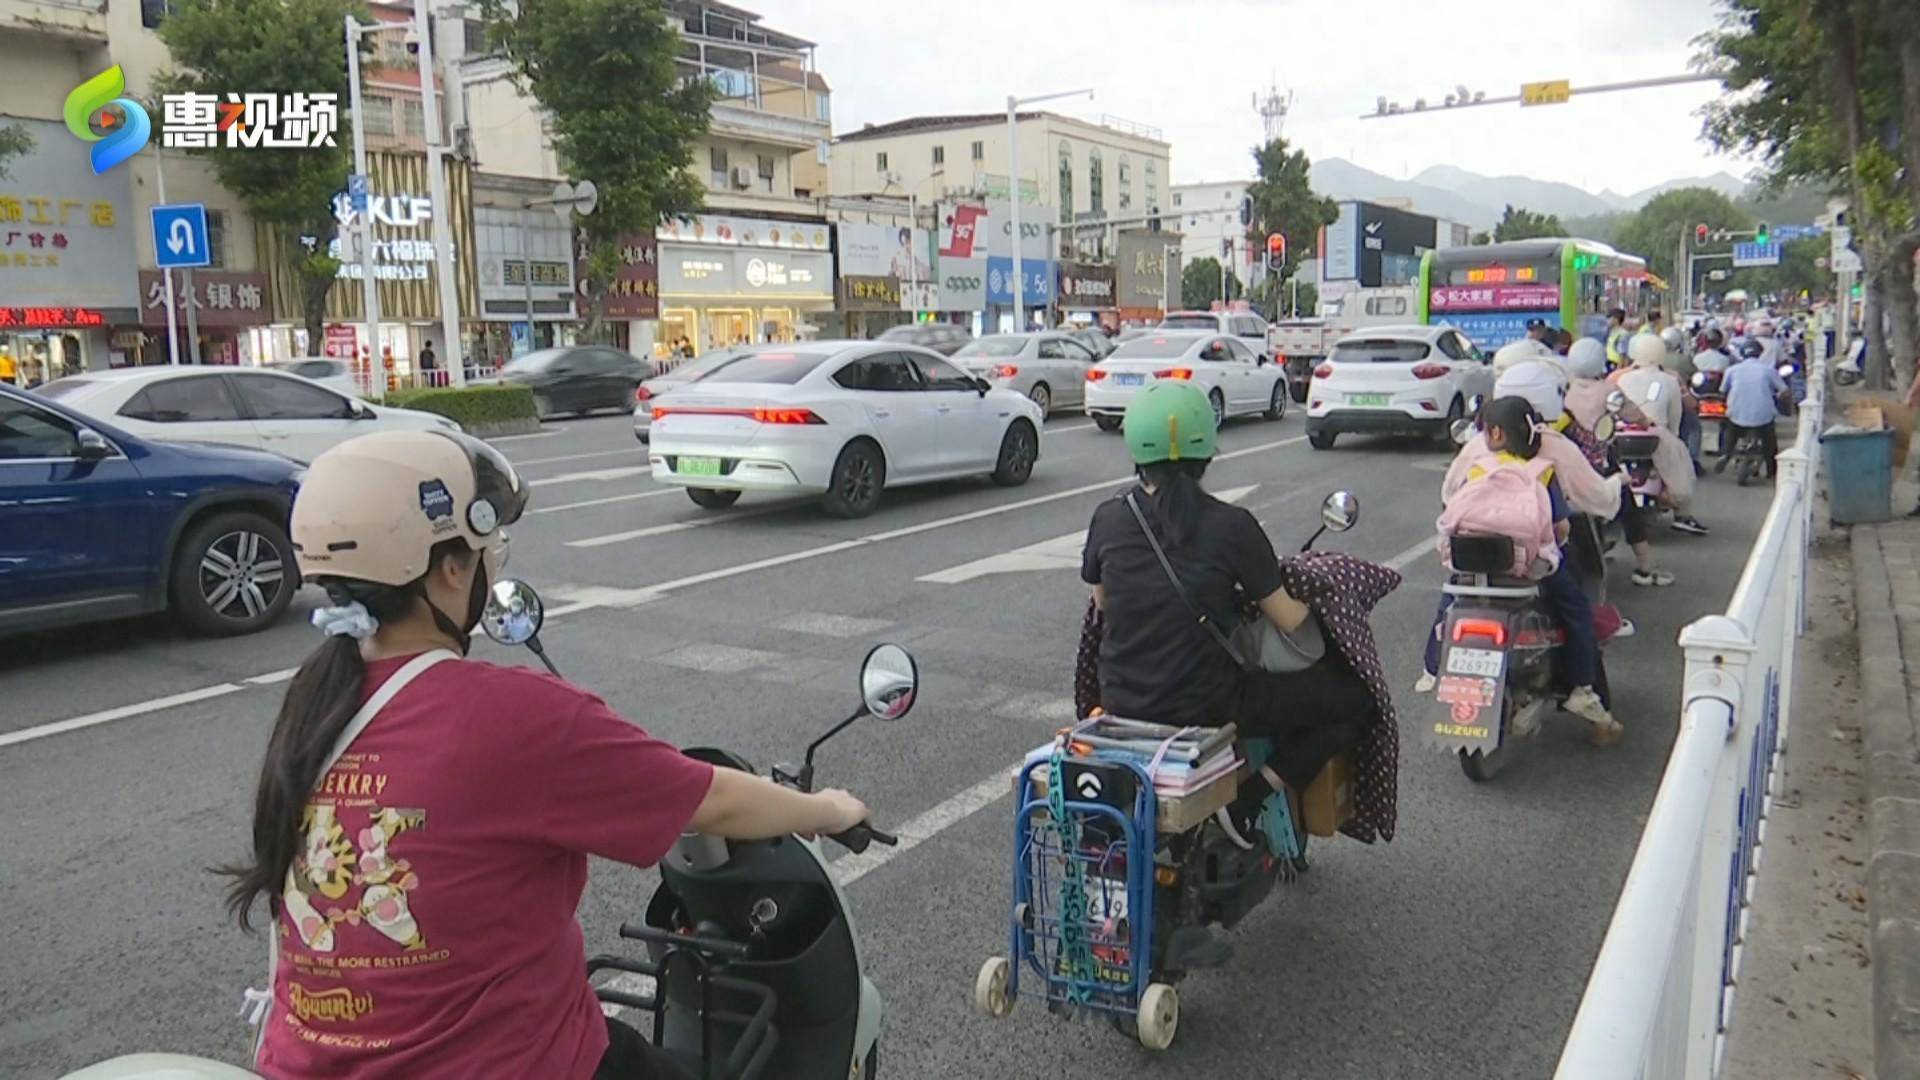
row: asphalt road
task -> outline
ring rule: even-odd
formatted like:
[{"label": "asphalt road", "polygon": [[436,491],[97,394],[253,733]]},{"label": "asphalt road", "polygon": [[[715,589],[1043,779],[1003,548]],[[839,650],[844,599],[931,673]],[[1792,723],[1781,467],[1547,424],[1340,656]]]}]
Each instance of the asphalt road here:
[{"label": "asphalt road", "polygon": [[[1426,703],[1410,692],[1440,579],[1430,540],[1445,452],[1428,445],[1350,437],[1329,453],[1307,447],[1298,411],[1281,422],[1235,421],[1207,482],[1216,492],[1236,488],[1284,552],[1312,533],[1321,496],[1344,486],[1361,498],[1360,527],[1322,544],[1406,567],[1407,580],[1376,612],[1375,629],[1403,716],[1399,838],[1389,844],[1319,843],[1306,878],[1272,897],[1233,933],[1234,960],[1183,982],[1180,1039],[1159,1058],[1100,1024],[1054,1018],[1028,999],[1000,1022],[973,1013],[970,988],[981,960],[1006,948],[1011,764],[1070,716],[1072,658],[1085,595],[1070,560],[1040,552],[1029,571],[968,564],[1050,541],[1070,556],[1096,502],[1120,488],[1129,471],[1120,441],[1071,416],[1051,422],[1033,481],[1012,491],[976,481],[892,492],[873,518],[843,523],[807,505],[753,498],[714,514],[651,482],[624,416],[565,421],[500,445],[536,484],[533,514],[516,529],[510,572],[538,585],[555,613],[544,639],[561,670],[655,733],[683,744],[725,745],[761,765],[791,759],[856,701],[855,670],[871,642],[897,640],[917,654],[924,682],[917,712],[897,723],[866,722],[820,752],[820,780],[865,795],[883,825],[910,823],[928,836],[849,886],[871,973],[892,1009],[882,1047],[886,1074],[916,1078],[1129,1075],[1540,1077],[1552,1071],[1678,723],[1680,626],[1726,603],[1769,496],[1710,479],[1699,502],[1713,537],[1657,536],[1660,561],[1681,576],[1671,590],[1634,590],[1617,562],[1614,595],[1642,630],[1607,656],[1627,743],[1608,752],[1589,749],[1576,722],[1562,716],[1494,784],[1478,787],[1412,733]],[[223,920],[220,881],[204,870],[243,852],[254,776],[285,678],[317,640],[305,623],[309,592],[282,626],[244,640],[198,641],[157,619],[0,641],[0,962],[0,1076],[46,1077],[123,1052],[166,1049],[243,1060],[248,1030],[235,1016],[241,988],[262,978],[266,946]],[[651,875],[601,862],[580,913],[592,950],[615,948],[617,924],[642,913]],[[532,660],[483,640],[475,654],[506,664]]]}]

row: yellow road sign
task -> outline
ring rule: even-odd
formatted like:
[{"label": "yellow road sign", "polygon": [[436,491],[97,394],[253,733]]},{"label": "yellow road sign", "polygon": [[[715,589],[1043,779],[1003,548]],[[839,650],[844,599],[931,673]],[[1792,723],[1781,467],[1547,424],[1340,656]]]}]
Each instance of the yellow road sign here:
[{"label": "yellow road sign", "polygon": [[1522,84],[1521,90],[1521,105],[1526,106],[1546,105],[1566,103],[1570,97],[1570,80],[1557,80]]}]

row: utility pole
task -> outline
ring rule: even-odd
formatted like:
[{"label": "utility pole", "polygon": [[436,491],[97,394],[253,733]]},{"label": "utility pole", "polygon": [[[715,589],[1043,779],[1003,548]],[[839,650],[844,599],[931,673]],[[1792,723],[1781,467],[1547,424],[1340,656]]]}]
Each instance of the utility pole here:
[{"label": "utility pole", "polygon": [[460,316],[453,259],[450,220],[451,208],[444,173],[445,150],[438,107],[430,23],[425,0],[413,0],[413,15],[419,48],[418,53],[427,156],[427,166],[432,211],[431,224],[443,339],[450,385],[458,388],[465,383],[465,359],[459,323]]}]

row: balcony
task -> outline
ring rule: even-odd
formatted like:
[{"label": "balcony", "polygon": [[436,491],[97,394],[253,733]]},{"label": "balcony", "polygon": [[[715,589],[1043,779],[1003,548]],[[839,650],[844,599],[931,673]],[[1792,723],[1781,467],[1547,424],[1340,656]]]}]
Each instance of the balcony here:
[{"label": "balcony", "polygon": [[712,104],[710,130],[715,135],[774,144],[797,150],[813,150],[821,142],[830,138],[831,130],[828,123],[759,110],[748,104],[720,99]]},{"label": "balcony", "polygon": [[17,35],[82,44],[104,46],[108,43],[107,0],[0,0],[0,35]]}]

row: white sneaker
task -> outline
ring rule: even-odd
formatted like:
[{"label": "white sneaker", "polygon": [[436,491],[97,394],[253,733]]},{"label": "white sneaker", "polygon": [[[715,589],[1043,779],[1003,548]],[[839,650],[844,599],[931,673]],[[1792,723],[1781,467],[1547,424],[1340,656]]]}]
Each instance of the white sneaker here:
[{"label": "white sneaker", "polygon": [[1414,685],[1414,692],[1419,694],[1432,693],[1437,684],[1437,678],[1433,673],[1423,672]]},{"label": "white sneaker", "polygon": [[1622,617],[1620,626],[1612,636],[1615,640],[1633,637],[1637,632],[1636,624],[1630,619]]},{"label": "white sneaker", "polygon": [[1593,688],[1589,686],[1577,687],[1562,704],[1567,711],[1588,721],[1593,727],[1591,738],[1595,745],[1605,746],[1618,742],[1623,734],[1623,727],[1610,714]]}]

